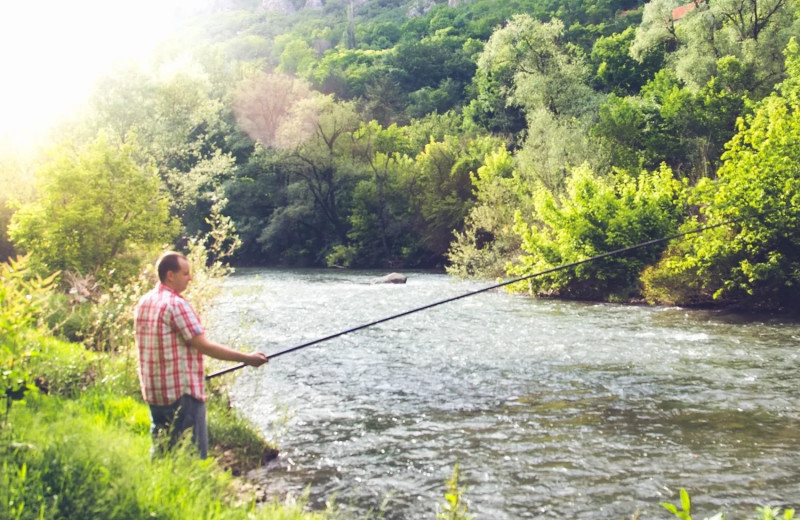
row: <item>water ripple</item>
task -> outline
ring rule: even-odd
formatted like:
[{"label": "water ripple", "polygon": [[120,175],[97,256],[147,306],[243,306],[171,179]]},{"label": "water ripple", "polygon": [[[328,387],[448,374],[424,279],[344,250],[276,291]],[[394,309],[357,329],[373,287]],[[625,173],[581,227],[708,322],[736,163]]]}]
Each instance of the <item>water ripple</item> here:
[{"label": "water ripple", "polygon": [[[562,517],[598,519],[629,517],[639,509],[643,518],[661,515],[658,501],[675,501],[680,486],[691,490],[695,512],[709,516],[724,506],[730,517],[749,515],[757,504],[797,506],[800,495],[800,390],[796,324],[745,320],[735,316],[700,311],[533,300],[492,292],[444,305],[277,358],[266,369],[242,371],[235,387],[234,402],[269,436],[286,429],[280,441],[281,456],[258,475],[274,494],[300,493],[310,484],[312,504],[320,508],[331,495],[363,514],[387,504],[387,520],[431,517],[457,460],[471,511],[480,518],[503,519]],[[241,272],[230,279],[209,323],[215,338],[254,345],[270,353],[402,311],[483,287],[473,282],[455,282],[441,275],[410,274],[407,285],[368,285],[370,279],[382,273],[265,270]]]}]

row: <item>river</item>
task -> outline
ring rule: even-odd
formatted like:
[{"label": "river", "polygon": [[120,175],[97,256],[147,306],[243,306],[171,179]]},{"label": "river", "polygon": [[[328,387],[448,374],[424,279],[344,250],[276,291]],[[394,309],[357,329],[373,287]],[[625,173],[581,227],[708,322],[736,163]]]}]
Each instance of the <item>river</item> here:
[{"label": "river", "polygon": [[[299,495],[308,487],[311,507],[322,508],[331,496],[358,515],[381,512],[386,520],[433,518],[456,462],[470,512],[478,519],[568,518],[605,519],[670,517],[658,502],[676,502],[682,486],[692,495],[695,519],[724,510],[730,519],[752,517],[758,505],[800,507],[800,325],[789,321],[749,318],[709,311],[529,299],[494,290],[350,334],[276,358],[265,368],[240,370],[232,395],[234,404],[271,439],[277,440],[281,456],[255,475],[276,495]],[[439,274],[411,273],[406,285],[370,285],[369,280],[383,273],[340,271],[241,270],[227,280],[208,322],[212,338],[271,353],[409,309],[485,287],[486,283],[458,281]]]}]

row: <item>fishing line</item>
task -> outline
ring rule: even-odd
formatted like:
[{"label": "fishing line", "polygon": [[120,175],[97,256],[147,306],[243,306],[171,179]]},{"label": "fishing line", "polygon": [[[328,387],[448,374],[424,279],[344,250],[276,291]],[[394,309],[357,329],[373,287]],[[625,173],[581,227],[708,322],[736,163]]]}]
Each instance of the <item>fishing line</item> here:
[{"label": "fishing line", "polygon": [[[678,238],[734,223],[745,219],[748,217],[742,217],[719,223],[700,227],[687,231],[660,238],[647,241],[580,260],[516,278],[425,305],[350,328],[280,351],[268,356],[270,360],[274,358],[342,336],[370,327],[465,298],[540,276],[560,271],[612,256],[621,254]],[[206,376],[206,380],[221,376],[248,366],[243,363],[213,373]]]}]

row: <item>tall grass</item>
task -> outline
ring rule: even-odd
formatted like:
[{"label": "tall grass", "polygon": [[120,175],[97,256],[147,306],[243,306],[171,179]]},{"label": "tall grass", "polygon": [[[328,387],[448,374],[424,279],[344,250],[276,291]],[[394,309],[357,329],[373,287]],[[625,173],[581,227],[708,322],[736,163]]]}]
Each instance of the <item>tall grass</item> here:
[{"label": "tall grass", "polygon": [[99,392],[89,392],[80,398],[68,400],[35,394],[10,410],[13,432],[7,431],[0,453],[3,471],[0,480],[0,518],[19,519],[101,518],[110,520],[148,518],[169,519],[322,519],[325,513],[305,513],[303,501],[256,506],[254,497],[243,496],[240,488],[234,485],[230,473],[220,471],[213,460],[199,460],[188,445],[153,461],[150,454],[149,421],[146,406],[129,398],[103,399]]}]

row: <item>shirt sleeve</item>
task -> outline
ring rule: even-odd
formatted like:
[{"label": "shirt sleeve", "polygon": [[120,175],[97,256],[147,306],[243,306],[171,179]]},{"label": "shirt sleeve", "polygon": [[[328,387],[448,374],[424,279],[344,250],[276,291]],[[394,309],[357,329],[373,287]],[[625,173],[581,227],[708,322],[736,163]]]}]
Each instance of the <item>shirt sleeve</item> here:
[{"label": "shirt sleeve", "polygon": [[173,309],[173,323],[175,328],[184,341],[187,342],[196,336],[205,332],[199,318],[193,308],[186,300],[180,298],[175,301]]}]

